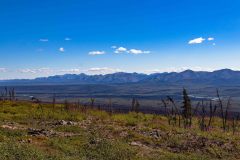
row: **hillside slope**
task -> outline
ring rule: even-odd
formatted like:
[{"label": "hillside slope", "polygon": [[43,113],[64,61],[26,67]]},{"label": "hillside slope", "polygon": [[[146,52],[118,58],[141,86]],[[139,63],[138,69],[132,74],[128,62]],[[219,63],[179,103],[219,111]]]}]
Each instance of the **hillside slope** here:
[{"label": "hillside slope", "polygon": [[79,108],[65,107],[61,105],[41,105],[23,102],[12,102],[6,101],[0,103],[0,120],[0,159],[5,159],[9,160],[22,159],[26,160],[31,159],[39,160],[46,159],[67,160],[72,159],[83,159],[90,160],[94,159],[109,160],[121,160],[125,159],[138,160],[151,160],[174,159],[179,160],[196,159],[194,160],[209,159],[239,159],[240,145],[239,130],[234,134],[230,131],[223,132],[220,126],[221,122],[219,118],[214,117],[214,126],[208,131],[199,131],[198,118],[194,118],[192,128],[184,128],[168,124],[168,120],[165,116],[137,113],[132,112],[127,114],[113,113],[108,113],[104,111],[93,109],[87,109],[81,106]]}]

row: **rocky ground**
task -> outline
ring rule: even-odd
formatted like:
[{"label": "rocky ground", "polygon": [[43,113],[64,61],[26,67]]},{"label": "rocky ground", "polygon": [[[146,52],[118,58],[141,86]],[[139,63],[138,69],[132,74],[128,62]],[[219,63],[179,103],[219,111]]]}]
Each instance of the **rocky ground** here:
[{"label": "rocky ground", "polygon": [[[53,110],[50,105],[46,105],[43,109],[39,109],[39,105],[27,103],[5,102],[1,104],[0,115],[1,119],[0,132],[0,159],[115,159],[194,159],[240,159],[240,136],[238,133],[224,132],[219,128],[212,128],[212,130],[203,132],[199,130],[197,124],[191,128],[186,129],[168,125],[167,120],[164,116],[137,113],[119,114],[110,114],[104,111],[94,110],[69,110],[65,111],[61,106]],[[215,123],[218,123],[218,118],[215,118]]]}]

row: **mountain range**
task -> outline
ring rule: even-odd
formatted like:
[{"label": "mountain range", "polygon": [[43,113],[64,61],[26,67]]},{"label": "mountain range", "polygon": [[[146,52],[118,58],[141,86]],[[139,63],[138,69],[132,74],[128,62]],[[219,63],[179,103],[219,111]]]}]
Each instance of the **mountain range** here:
[{"label": "mountain range", "polygon": [[217,70],[212,72],[202,71],[198,71],[186,70],[182,72],[170,72],[150,74],[151,75],[136,73],[130,73],[120,72],[111,74],[101,75],[89,75],[81,73],[82,74],[72,74],[58,75],[47,77],[43,77],[30,80],[31,79],[26,79],[4,80],[0,81],[0,85],[12,84],[10,85],[17,84],[113,84],[136,83],[156,83],[177,84],[194,83],[201,84],[240,84],[240,71],[236,71],[228,69],[223,69],[221,70]]}]

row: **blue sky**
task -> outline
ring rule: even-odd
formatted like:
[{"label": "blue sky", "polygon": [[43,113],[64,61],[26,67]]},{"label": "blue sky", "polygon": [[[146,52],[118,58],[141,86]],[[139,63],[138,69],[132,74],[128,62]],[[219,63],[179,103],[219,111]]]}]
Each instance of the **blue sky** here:
[{"label": "blue sky", "polygon": [[229,1],[223,0],[196,0],[192,1],[186,0],[141,0],[93,0],[89,1],[75,0],[43,0],[39,1],[31,0],[0,0],[0,55],[2,60],[0,64],[0,79],[23,78],[31,78],[58,74],[73,73],[103,74],[122,71],[131,72],[151,73],[169,71],[180,71],[185,69],[202,70],[214,70],[224,68],[231,68],[236,70],[240,70],[240,65],[239,61],[240,57],[239,51],[240,47],[240,0],[234,0]]}]

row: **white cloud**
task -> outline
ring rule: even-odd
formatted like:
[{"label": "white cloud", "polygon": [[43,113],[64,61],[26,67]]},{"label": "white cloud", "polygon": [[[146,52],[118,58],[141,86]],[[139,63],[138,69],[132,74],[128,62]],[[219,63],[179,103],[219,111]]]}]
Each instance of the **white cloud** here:
[{"label": "white cloud", "polygon": [[5,68],[0,68],[0,72],[6,72],[8,70]]},{"label": "white cloud", "polygon": [[122,53],[127,52],[127,48],[121,47],[117,48],[116,47],[115,53]]},{"label": "white cloud", "polygon": [[213,41],[215,39],[213,37],[209,37],[208,40],[209,41]]},{"label": "white cloud", "polygon": [[37,72],[33,69],[20,69],[19,72],[22,73],[31,73],[35,74]]},{"label": "white cloud", "polygon": [[88,55],[102,55],[106,53],[103,51],[92,51],[88,53],[90,54]]},{"label": "white cloud", "polygon": [[68,37],[67,38],[66,36],[65,41],[71,41],[72,39]]},{"label": "white cloud", "polygon": [[101,67],[103,68],[91,68],[87,70],[88,73],[93,74],[106,74],[120,72],[122,71],[120,69],[116,69],[105,67]]},{"label": "white cloud", "polygon": [[35,70],[37,71],[35,72],[45,73],[49,73],[53,72],[53,70],[49,68],[40,68]]},{"label": "white cloud", "polygon": [[110,48],[115,49],[117,48],[117,46],[113,46]]},{"label": "white cloud", "polygon": [[205,42],[205,39],[201,37],[199,38],[197,38],[189,41],[188,44],[199,44],[203,42],[204,40]]},{"label": "white cloud", "polygon": [[149,54],[151,52],[149,51],[144,51],[136,49],[130,49],[128,52],[128,53],[137,55],[138,54]]},{"label": "white cloud", "polygon": [[50,40],[46,39],[41,39],[38,41],[43,42],[48,42]]},{"label": "white cloud", "polygon": [[80,69],[76,68],[72,69],[66,69],[60,70],[60,72],[69,73],[80,73],[82,71]]},{"label": "white cloud", "polygon": [[26,68],[28,69],[20,69],[19,72],[22,73],[29,73],[33,74],[42,73],[51,73],[54,71],[48,68],[42,68],[36,69],[32,69]]},{"label": "white cloud", "polygon": [[127,48],[123,47],[121,47],[117,48],[116,46],[112,46],[112,48],[115,48],[115,51],[113,52],[118,53],[124,53],[137,54],[135,55],[140,54],[147,54],[151,52],[149,51],[145,51],[138,49],[132,49],[128,50]]},{"label": "white cloud", "polygon": [[60,47],[59,50],[61,52],[65,52],[65,49],[62,47]]}]

